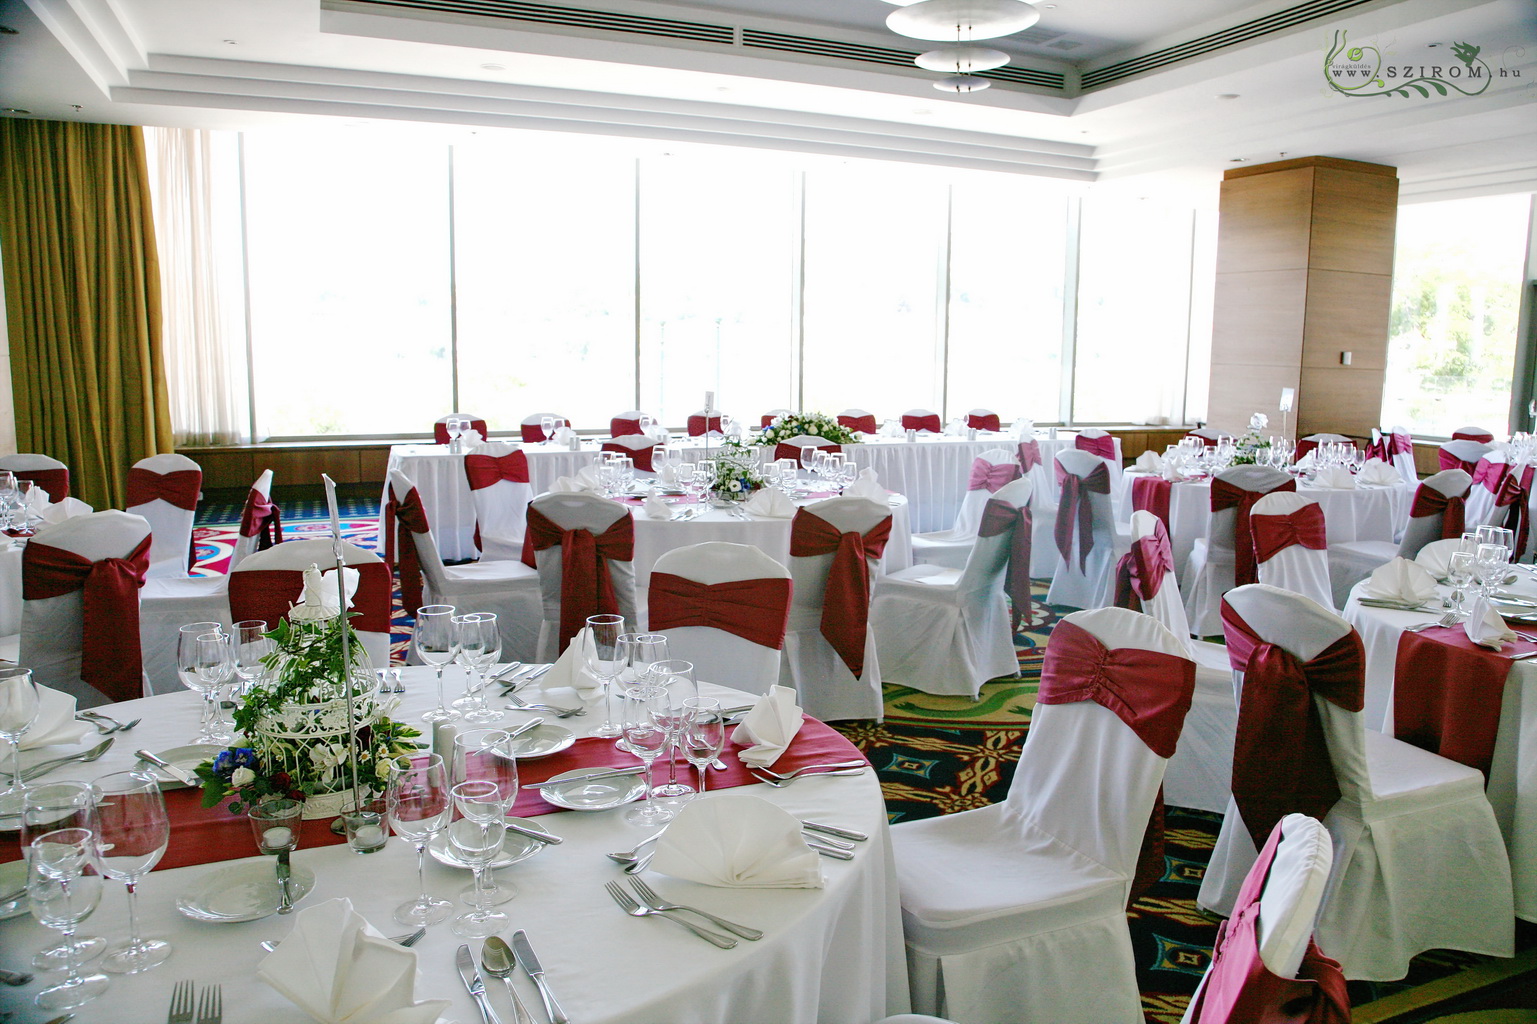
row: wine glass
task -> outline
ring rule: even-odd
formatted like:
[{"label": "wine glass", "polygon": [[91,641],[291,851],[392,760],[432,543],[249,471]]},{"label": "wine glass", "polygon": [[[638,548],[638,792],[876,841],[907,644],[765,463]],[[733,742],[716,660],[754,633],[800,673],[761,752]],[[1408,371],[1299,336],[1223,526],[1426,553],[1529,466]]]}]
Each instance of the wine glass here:
[{"label": "wine glass", "polygon": [[201,694],[204,701],[199,727],[199,733],[194,742],[210,741],[216,728],[214,721],[215,688],[207,683],[199,669],[199,637],[221,631],[222,625],[216,622],[197,622],[181,626],[179,630],[177,651],[178,677],[184,686]]},{"label": "wine glass", "polygon": [[1492,596],[1500,584],[1508,569],[1510,550],[1503,545],[1496,543],[1480,543],[1476,550],[1474,573],[1479,589],[1486,598]]},{"label": "wine glass", "polygon": [[158,863],[168,846],[170,830],[169,818],[157,779],[125,770],[98,778],[92,785],[95,802],[96,826],[92,854],[94,865],[102,875],[125,882],[129,913],[129,939],[110,950],[102,966],[110,972],[130,974],[146,971],[164,962],[172,953],[172,945],[163,939],[145,938],[140,933],[137,905],[137,883]]},{"label": "wine glass", "polygon": [[773,488],[781,487],[782,481],[782,466],[776,461],[768,461],[762,466],[761,473],[766,487]]},{"label": "wine glass", "polygon": [[[453,761],[450,767],[450,784],[476,781],[492,783],[496,788],[495,799],[499,801],[503,818],[510,812],[518,794],[519,774],[511,736],[506,730],[481,729],[462,732],[455,736],[453,744]],[[500,883],[491,875],[481,889],[468,888],[460,894],[468,902],[478,893],[483,903],[488,906],[507,902],[516,896],[518,890],[509,883]]]},{"label": "wine glass", "polygon": [[555,433],[559,425],[559,421],[557,417],[550,415],[541,415],[540,420],[540,428],[544,438],[543,444],[548,445],[552,442]]},{"label": "wine glass", "polygon": [[21,779],[20,739],[33,727],[39,713],[39,694],[30,669],[23,667],[0,667],[0,736],[11,744],[10,782],[5,791],[0,794],[0,803],[4,809],[0,814],[11,816],[21,813],[22,795],[26,788]]},{"label": "wine glass", "polygon": [[427,892],[425,876],[425,859],[427,844],[447,827],[452,806],[446,768],[443,758],[437,754],[423,754],[412,757],[409,767],[391,777],[386,793],[386,807],[389,822],[394,833],[416,846],[419,896],[400,905],[394,911],[394,919],[401,924],[416,926],[436,924],[446,919],[452,908],[450,901],[433,897]]},{"label": "wine glass", "polygon": [[16,507],[17,483],[15,475],[10,471],[0,471],[0,530],[6,530],[10,529],[12,517]]},{"label": "wine glass", "polygon": [[35,532],[34,526],[37,521],[33,495],[41,490],[33,481],[19,478],[16,485],[17,499],[17,507],[12,524],[13,528],[19,535],[30,536]]},{"label": "wine glass", "polygon": [[693,697],[684,701],[686,718],[683,728],[682,750],[686,758],[697,770],[699,781],[696,798],[706,792],[706,773],[708,765],[720,755],[724,745],[724,720],[719,701],[711,698]]},{"label": "wine glass", "polygon": [[458,416],[448,416],[445,421],[445,430],[449,438],[449,448],[451,452],[457,452],[460,448],[459,440],[464,432],[466,425],[465,420]]},{"label": "wine glass", "polygon": [[457,915],[452,924],[453,933],[468,938],[484,938],[502,931],[511,921],[506,913],[492,909],[484,897],[484,879],[490,864],[500,852],[505,838],[505,806],[494,782],[478,780],[458,783],[452,790],[453,802],[461,817],[450,824],[448,831],[450,843],[456,855],[473,868],[475,896],[473,909]]},{"label": "wine glass", "polygon": [[75,934],[79,924],[94,911],[100,900],[102,880],[92,867],[90,853],[94,835],[89,829],[69,828],[45,833],[33,840],[29,859],[27,889],[31,913],[38,922],[61,933],[67,950],[65,961],[66,976],[64,980],[39,992],[34,999],[43,1010],[62,1010],[82,1005],[102,995],[109,985],[109,979],[101,972],[82,977],[79,971],[79,962],[73,954]]},{"label": "wine glass", "polygon": [[817,455],[821,452],[821,449],[809,445],[801,447],[799,455],[799,465],[805,474],[807,482],[806,487],[810,488],[814,482],[814,478]]},{"label": "wine glass", "polygon": [[787,492],[795,488],[798,482],[797,474],[798,468],[798,461],[789,457],[775,460],[776,464],[780,467],[780,487]]},{"label": "wine glass", "polygon": [[656,803],[652,776],[654,762],[668,746],[669,738],[664,722],[669,699],[662,688],[654,686],[635,686],[626,690],[623,714],[623,733],[627,749],[645,764],[645,787],[644,802],[626,812],[625,819],[629,823],[648,827],[666,822],[672,818],[672,812]]},{"label": "wine glass", "polygon": [[621,735],[621,728],[615,723],[613,713],[613,682],[626,667],[620,641],[624,634],[625,624],[623,616],[615,614],[602,614],[588,617],[586,623],[589,647],[580,652],[587,667],[602,682],[604,693],[604,723],[591,731],[591,735],[604,738],[613,738]]},{"label": "wine glass", "polygon": [[234,662],[230,635],[221,632],[211,632],[198,635],[195,641],[195,667],[209,710],[209,729],[199,738],[218,743],[228,743],[234,734],[226,727],[219,709],[219,700],[223,687],[234,678]]},{"label": "wine glass", "polygon": [[678,487],[684,492],[685,497],[692,499],[698,497],[693,487],[696,474],[696,463],[688,461],[681,461],[676,465],[674,477]]},{"label": "wine glass", "polygon": [[[90,783],[77,781],[63,781],[28,786],[22,795],[20,841],[23,850],[29,849],[32,840],[45,833],[67,828],[95,829],[94,801]],[[71,955],[82,964],[106,950],[106,940],[98,936],[76,936],[71,942],[61,942],[38,952],[32,959],[32,967],[41,970],[57,970],[65,967]]]},{"label": "wine glass", "polygon": [[[698,695],[694,677],[694,667],[691,662],[679,659],[668,659],[653,663],[640,679],[641,684],[663,688],[667,698],[667,705],[658,721],[667,729],[669,744],[675,752],[681,739],[681,729],[685,716],[685,701]],[[669,757],[668,783],[657,787],[657,794],[666,797],[686,796],[694,792],[692,787],[677,780],[675,757]]]},{"label": "wine glass", "polygon": [[496,722],[504,718],[503,712],[490,707],[485,697],[487,674],[500,655],[501,645],[497,616],[493,613],[471,613],[452,618],[456,643],[456,658],[464,665],[467,675],[465,695],[454,702],[454,706],[465,709],[463,713],[465,720],[478,723]]},{"label": "wine glass", "polygon": [[616,468],[616,482],[617,494],[626,495],[630,493],[635,479],[635,463],[632,457],[622,455],[613,460]]},{"label": "wine glass", "polygon": [[[618,639],[623,668],[617,678],[610,686],[621,685],[626,688],[636,683],[652,663],[670,658],[667,637],[662,634],[624,633]],[[625,738],[622,734],[615,742],[616,749],[628,750]],[[624,696],[621,688],[620,697]]]},{"label": "wine glass", "polygon": [[430,605],[417,608],[413,638],[417,653],[422,662],[435,668],[437,685],[437,706],[421,716],[425,722],[455,721],[461,714],[446,707],[443,698],[443,672],[446,665],[453,661],[457,654],[456,635],[453,620],[456,608],[451,605]]},{"label": "wine glass", "polygon": [[232,650],[234,674],[239,681],[241,692],[245,692],[261,673],[266,658],[276,650],[276,641],[267,635],[267,626],[265,620],[243,620],[232,625]]},{"label": "wine glass", "polygon": [[1450,599],[1452,603],[1452,610],[1460,619],[1465,618],[1467,611],[1465,607],[1465,591],[1472,581],[1475,567],[1475,552],[1458,550],[1449,555],[1447,569],[1447,582],[1451,588]]}]

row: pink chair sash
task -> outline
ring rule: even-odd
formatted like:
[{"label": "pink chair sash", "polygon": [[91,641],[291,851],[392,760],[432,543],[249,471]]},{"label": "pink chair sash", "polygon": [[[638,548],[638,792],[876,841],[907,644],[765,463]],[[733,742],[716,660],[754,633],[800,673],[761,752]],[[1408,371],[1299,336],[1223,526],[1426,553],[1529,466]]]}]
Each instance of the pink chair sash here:
[{"label": "pink chair sash", "polygon": [[1389,456],[1395,456],[1401,454],[1413,455],[1413,446],[1411,434],[1403,432],[1393,432],[1387,436],[1386,443]]},{"label": "pink chair sash", "polygon": [[618,437],[643,433],[638,418],[631,419],[627,418],[613,417],[611,421],[610,437]]},{"label": "pink chair sash", "polygon": [[1327,550],[1325,519],[1320,505],[1311,502],[1287,515],[1251,515],[1250,522],[1256,563],[1268,561],[1285,548],[1296,545],[1315,550]]},{"label": "pink chair sash", "polygon": [[[442,445],[450,444],[451,439],[448,434],[446,424],[440,422],[435,424],[434,429],[435,443]],[[484,438],[488,436],[487,422],[482,419],[471,419],[470,428],[476,431]]]},{"label": "pink chair sash", "polygon": [[995,412],[986,414],[968,414],[966,418],[967,428],[997,432],[1001,429],[1000,418]]},{"label": "pink chair sash", "polygon": [[528,483],[530,479],[527,457],[523,451],[516,450],[499,457],[483,454],[470,454],[465,456],[464,467],[470,490],[484,489],[504,480],[519,483]]},{"label": "pink chair sash", "polygon": [[1012,607],[1012,629],[1017,632],[1022,624],[1033,625],[1032,594],[1030,575],[1033,533],[1033,517],[1029,507],[1017,507],[1007,502],[990,498],[984,505],[978,532],[979,537],[993,537],[1012,530],[1004,581],[1004,591],[1009,596]]},{"label": "pink chair sash", "polygon": [[564,530],[532,505],[527,512],[527,537],[533,550],[538,551],[559,545],[562,551],[562,569],[559,650],[564,651],[573,637],[583,628],[588,617],[599,614],[620,614],[618,600],[607,565],[609,561],[634,561],[634,522],[627,513],[597,536],[587,529]]},{"label": "pink chair sash", "polygon": [[1372,439],[1365,445],[1365,455],[1368,460],[1375,458],[1384,461],[1390,461],[1389,447],[1387,437],[1374,428],[1372,432]]},{"label": "pink chair sash", "polygon": [[1486,444],[1494,443],[1494,435],[1487,431],[1479,429],[1465,429],[1456,431],[1452,434],[1452,440],[1469,440]]},{"label": "pink chair sash", "polygon": [[723,431],[721,414],[717,414],[710,416],[707,424],[705,415],[694,414],[687,417],[687,434],[692,437],[702,436],[711,431],[719,432]]},{"label": "pink chair sash", "polygon": [[1170,508],[1172,490],[1171,482],[1161,477],[1149,476],[1138,476],[1133,479],[1132,488],[1132,499],[1133,511],[1148,511],[1158,518],[1166,530],[1171,527]]},{"label": "pink chair sash", "polygon": [[1113,436],[1108,435],[1097,437],[1088,437],[1080,434],[1075,437],[1074,444],[1075,449],[1087,452],[1106,459],[1115,459],[1115,444]]},{"label": "pink chair sash", "polygon": [[1442,517],[1441,539],[1459,538],[1464,531],[1465,521],[1465,493],[1448,497],[1434,488],[1422,483],[1417,489],[1410,511],[1410,518],[1421,518],[1438,515]]},{"label": "pink chair sash", "polygon": [[200,493],[202,474],[201,469],[183,470],[162,474],[138,467],[129,468],[127,476],[127,508],[142,505],[160,499],[178,508],[189,511],[195,511]]},{"label": "pink chair sash", "polygon": [[1267,493],[1296,492],[1296,481],[1290,478],[1270,492],[1248,491],[1220,478],[1214,478],[1211,484],[1210,508],[1213,513],[1229,508],[1237,509],[1234,523],[1235,585],[1239,586],[1257,582],[1257,575],[1250,521],[1252,505]]},{"label": "pink chair sash", "polygon": [[1438,462],[1440,470],[1455,469],[1462,469],[1471,475],[1475,474],[1478,467],[1476,463],[1464,461],[1442,447],[1438,451]]},{"label": "pink chair sash", "polygon": [[615,452],[627,456],[632,459],[637,470],[648,472],[653,471],[653,462],[656,444],[633,448],[607,440],[599,447],[604,452]]},{"label": "pink chair sash", "polygon": [[[269,628],[286,619],[293,604],[303,596],[303,571],[288,569],[234,571],[229,576],[229,596],[231,615],[235,621],[260,619],[266,622]],[[389,567],[380,561],[350,567],[359,571],[358,588],[353,597],[352,610],[355,614],[348,621],[356,631],[388,634],[390,630],[390,608],[393,583]]]},{"label": "pink chair sash", "polygon": [[29,480],[46,492],[51,502],[58,503],[68,497],[70,489],[68,467],[59,467],[55,468],[11,470],[17,480]]},{"label": "pink chair sash", "polygon": [[1053,533],[1056,546],[1065,563],[1070,564],[1075,531],[1079,539],[1080,571],[1086,573],[1086,560],[1093,547],[1093,514],[1090,493],[1107,494],[1111,492],[1107,464],[1101,463],[1086,476],[1080,477],[1067,471],[1057,462],[1056,476],[1060,491],[1060,499]]},{"label": "pink chair sash", "polygon": [[[385,530],[391,550],[395,547],[396,522],[415,534],[429,533],[430,526],[418,490],[413,487],[403,500],[398,501],[392,496],[386,505]],[[414,541],[410,540],[398,546],[398,566],[404,611],[412,616],[422,604],[423,590],[419,559]]]},{"label": "pink chair sash", "polygon": [[152,537],[147,536],[125,557],[91,561],[78,554],[32,540],[22,554],[22,595],[25,600],[40,600],[82,591],[83,614],[81,679],[116,702],[143,696],[143,672],[139,628],[139,591],[148,567]]},{"label": "pink chair sash", "polygon": [[809,557],[833,553],[824,594],[820,631],[857,679],[863,673],[871,584],[870,559],[880,559],[891,535],[892,521],[889,515],[864,534],[852,531],[844,533],[806,508],[801,508],[792,521],[790,552],[791,557]]},{"label": "pink chair sash", "polygon": [[840,415],[836,418],[839,425],[854,431],[873,434],[877,432],[878,428],[875,417],[872,413],[861,416]]},{"label": "pink chair sash", "polygon": [[1242,884],[1231,917],[1219,925],[1210,968],[1185,1017],[1192,1024],[1349,1024],[1351,1018],[1347,988],[1339,963],[1325,956],[1310,937],[1297,978],[1285,978],[1271,973],[1260,957],[1258,931],[1261,896],[1283,832],[1279,823],[1272,830],[1260,854]]},{"label": "pink chair sash", "polygon": [[[521,440],[526,443],[540,443],[546,440],[541,423],[522,423],[520,427]],[[569,426],[569,422],[563,418],[557,417],[556,429]]]},{"label": "pink chair sash", "polygon": [[[282,541],[282,530],[280,508],[268,498],[253,487],[249,492],[238,531],[242,537],[257,537],[257,550],[265,550]],[[387,542],[393,546],[393,532],[387,529]]]},{"label": "pink chair sash", "polygon": [[1010,462],[994,464],[982,458],[978,458],[973,461],[967,486],[967,491],[975,491],[985,489],[990,493],[996,493],[1000,488],[1022,476],[1021,468],[1016,462]]},{"label": "pink chair sash", "polygon": [[931,413],[926,415],[914,415],[904,414],[901,418],[901,424],[904,430],[930,431],[937,434],[942,431],[941,419],[937,413]]},{"label": "pink chair sash", "polygon": [[1018,446],[1018,458],[1022,471],[1026,473],[1034,467],[1043,465],[1043,458],[1038,440],[1021,441]]},{"label": "pink chair sash", "polygon": [[1169,536],[1161,521],[1155,528],[1155,532],[1132,543],[1130,550],[1119,560],[1116,571],[1115,606],[1141,612],[1144,604],[1157,596],[1167,574],[1173,570],[1173,554]]},{"label": "pink chair sash", "polygon": [[[784,458],[795,459],[798,463],[804,446],[782,442],[776,445],[774,455],[776,460]],[[823,445],[807,446],[830,452],[842,452],[842,446],[835,444],[827,444]]]},{"label": "pink chair sash", "polygon": [[787,627],[791,595],[791,580],[787,578],[762,578],[709,585],[669,573],[653,572],[649,586],[649,628],[653,633],[683,627],[711,627],[723,630],[763,647],[782,649]]},{"label": "pink chair sash", "polygon": [[1364,648],[1354,628],[1307,663],[1278,645],[1264,642],[1224,598],[1220,609],[1232,669],[1244,673],[1235,743],[1231,793],[1257,848],[1273,828],[1287,813],[1303,813],[1322,820],[1341,795],[1325,739],[1322,719],[1313,699],[1315,694],[1346,710],[1358,713],[1364,705]]}]

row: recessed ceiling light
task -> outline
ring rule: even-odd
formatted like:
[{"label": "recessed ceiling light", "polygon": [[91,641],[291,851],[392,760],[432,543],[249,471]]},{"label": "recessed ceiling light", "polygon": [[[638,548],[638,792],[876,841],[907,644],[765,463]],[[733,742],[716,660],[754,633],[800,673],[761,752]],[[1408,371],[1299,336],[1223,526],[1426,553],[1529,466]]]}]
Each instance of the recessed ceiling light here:
[{"label": "recessed ceiling light", "polygon": [[7,35],[14,35],[19,34],[19,30],[7,25],[0,25],[0,34]]},{"label": "recessed ceiling light", "polygon": [[1240,98],[1240,94],[1232,93],[1223,93],[1216,96],[1217,99],[1230,101],[1231,100],[1235,100]]},{"label": "recessed ceiling light", "polygon": [[1238,157],[1240,158],[1231,158],[1229,162],[1236,163],[1241,163],[1246,161],[1246,158]]},{"label": "recessed ceiling light", "polygon": [[1057,4],[1045,4],[1041,5],[1043,9],[1052,10],[1057,8]]},{"label": "recessed ceiling light", "polygon": [[916,116],[929,116],[934,112],[928,108],[917,108],[911,112]]},{"label": "recessed ceiling light", "polygon": [[0,108],[0,113],[7,114],[31,114],[30,110],[19,108]]},{"label": "recessed ceiling light", "polygon": [[227,45],[237,45],[237,41],[233,39],[223,39],[222,42]]},{"label": "recessed ceiling light", "polygon": [[506,70],[505,65],[494,63],[483,63],[478,66],[483,70],[492,71],[501,71]]},{"label": "recessed ceiling light", "polygon": [[731,86],[721,85],[714,88],[717,92],[726,93],[732,91]]}]

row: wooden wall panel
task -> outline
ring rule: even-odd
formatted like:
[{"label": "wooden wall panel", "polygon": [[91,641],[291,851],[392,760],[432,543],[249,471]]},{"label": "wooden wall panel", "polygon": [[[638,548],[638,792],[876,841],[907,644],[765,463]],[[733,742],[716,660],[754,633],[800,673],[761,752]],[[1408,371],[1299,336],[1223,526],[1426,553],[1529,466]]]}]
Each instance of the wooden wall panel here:
[{"label": "wooden wall panel", "polygon": [[1312,230],[1308,264],[1310,268],[1391,275],[1392,268],[1398,198],[1398,180],[1394,175],[1321,167],[1316,170],[1312,208]]},{"label": "wooden wall panel", "polygon": [[1352,351],[1352,368],[1385,370],[1391,298],[1391,276],[1314,269],[1308,273],[1302,366],[1318,368],[1341,366],[1340,351]]},{"label": "wooden wall panel", "polygon": [[1226,179],[1222,182],[1217,264],[1217,274],[1292,269],[1307,267],[1310,224],[1307,208],[1313,185],[1314,168],[1304,167],[1264,175]]},{"label": "wooden wall panel", "polygon": [[[1212,365],[1212,381],[1209,402],[1209,425],[1219,430],[1240,433],[1246,428],[1250,416],[1256,412],[1264,412],[1278,427],[1280,422],[1278,407],[1282,387],[1300,388],[1299,367],[1273,367],[1238,364],[1221,364],[1214,361]],[[1294,412],[1290,420],[1295,425],[1297,418]]]},{"label": "wooden wall panel", "polygon": [[1323,369],[1304,367],[1301,372],[1301,394],[1306,396],[1297,416],[1297,437],[1317,432],[1333,432],[1355,437],[1369,437],[1371,429],[1379,425],[1384,374],[1379,370],[1338,367]]},{"label": "wooden wall panel", "polygon": [[1305,325],[1304,310],[1308,287],[1308,276],[1305,269],[1218,274],[1214,299],[1212,360],[1237,365],[1297,366],[1301,359]]}]

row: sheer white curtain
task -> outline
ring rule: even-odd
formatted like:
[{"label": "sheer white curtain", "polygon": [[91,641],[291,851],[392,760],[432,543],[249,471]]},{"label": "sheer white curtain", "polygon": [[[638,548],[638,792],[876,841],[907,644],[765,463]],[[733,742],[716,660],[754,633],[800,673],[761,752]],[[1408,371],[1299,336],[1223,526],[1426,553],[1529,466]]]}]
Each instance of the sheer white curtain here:
[{"label": "sheer white curtain", "polygon": [[154,219],[161,274],[163,333],[174,436],[178,445],[236,444],[249,440],[238,220],[238,204],[237,137],[232,133],[185,129],[145,128]]}]

